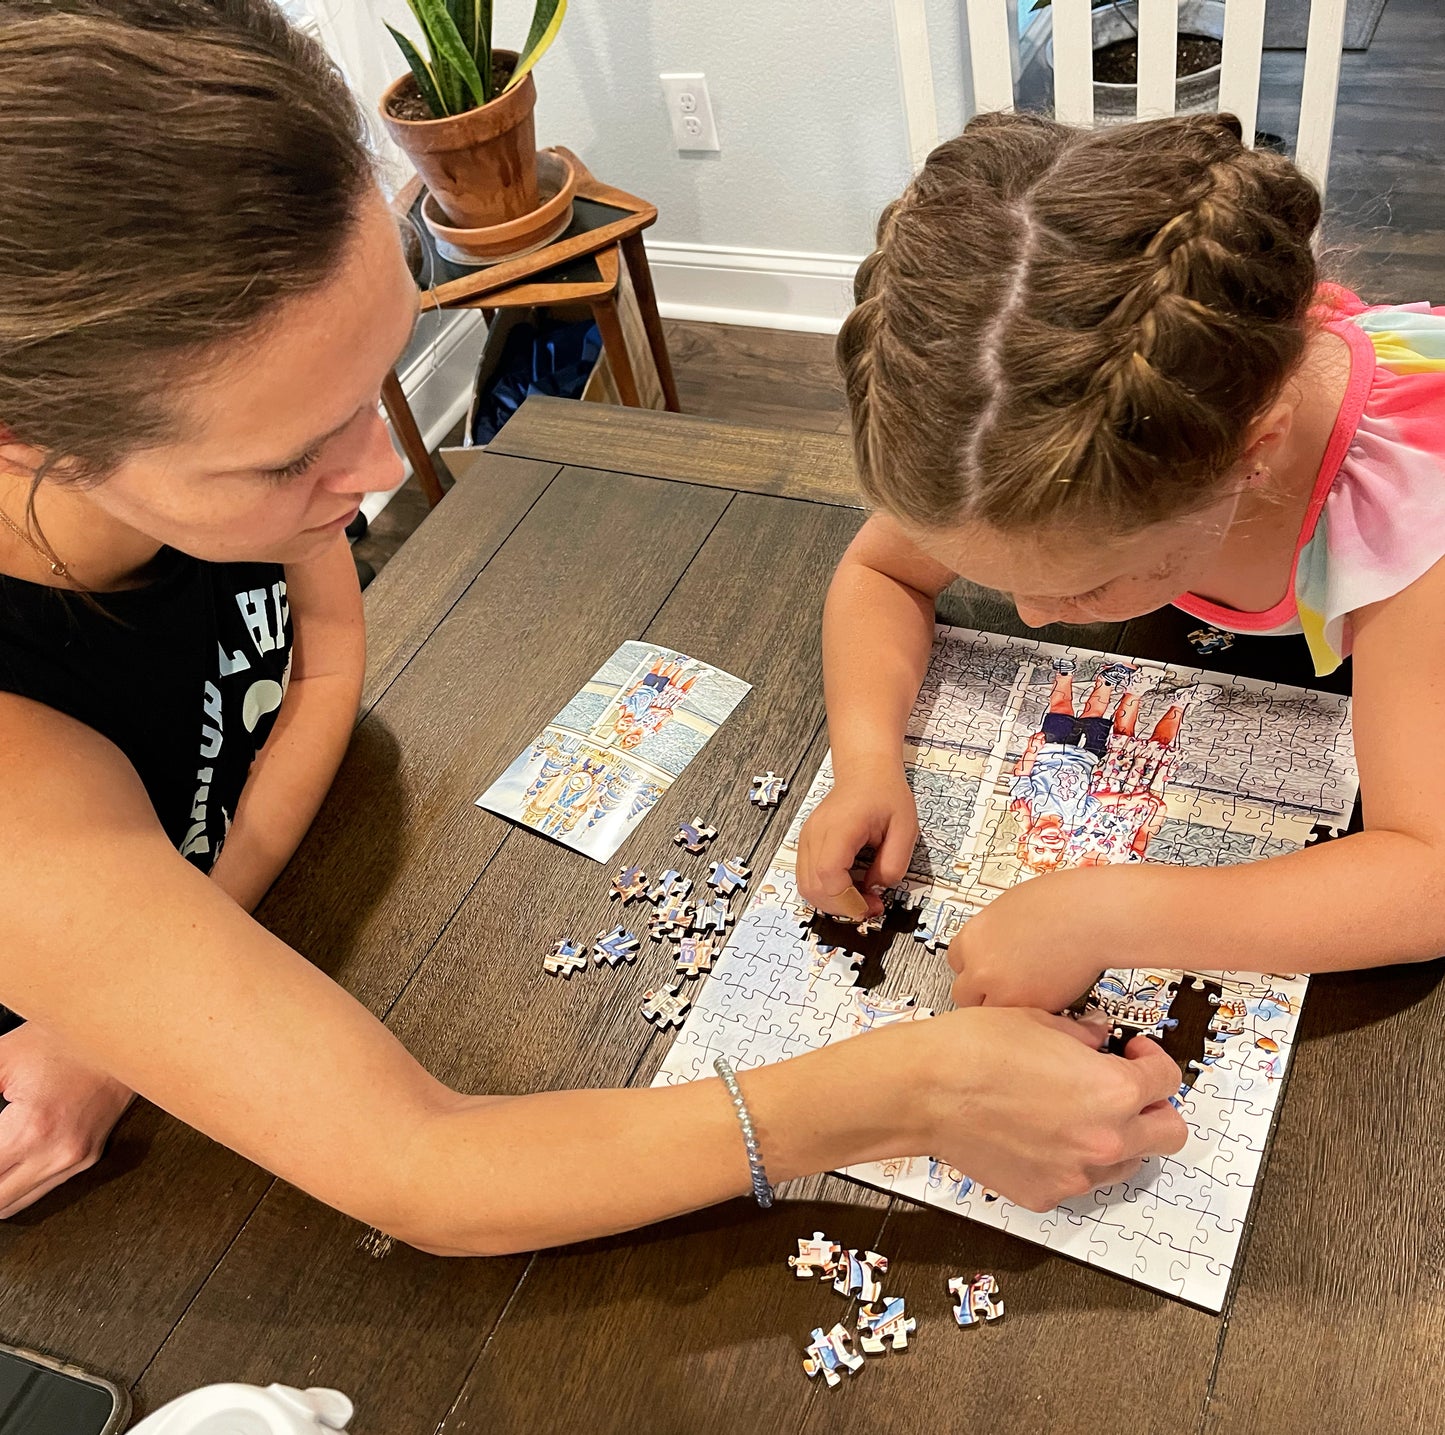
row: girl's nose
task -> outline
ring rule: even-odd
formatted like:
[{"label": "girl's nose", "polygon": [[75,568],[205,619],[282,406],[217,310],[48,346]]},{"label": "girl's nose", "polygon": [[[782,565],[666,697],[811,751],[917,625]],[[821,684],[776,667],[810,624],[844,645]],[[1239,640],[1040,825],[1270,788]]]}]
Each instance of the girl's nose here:
[{"label": "girl's nose", "polygon": [[1046,600],[1041,600],[1015,595],[1014,600],[1016,609],[1022,621],[1031,628],[1039,628],[1060,620],[1062,615],[1058,604],[1051,604]]}]

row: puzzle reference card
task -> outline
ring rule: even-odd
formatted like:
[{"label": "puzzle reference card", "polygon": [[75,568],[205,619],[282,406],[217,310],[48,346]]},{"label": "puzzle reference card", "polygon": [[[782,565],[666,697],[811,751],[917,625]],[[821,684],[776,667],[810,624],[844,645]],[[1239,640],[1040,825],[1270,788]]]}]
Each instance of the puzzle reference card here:
[{"label": "puzzle reference card", "polygon": [[[800,825],[832,785],[826,759],[780,851],[761,880],[656,1079],[668,1084],[709,1076],[720,1053],[742,1068],[782,1059],[890,1022],[925,1018],[949,999],[945,943],[978,908],[1014,883],[1063,868],[1108,862],[1235,863],[1262,859],[1336,836],[1347,822],[1357,789],[1347,698],[953,628],[941,628],[906,737],[905,762],[923,830],[904,883],[891,894],[895,938],[881,933],[884,978],[867,991],[857,982],[865,954],[844,949],[800,901],[793,878]],[[942,1162],[921,1155],[852,1169],[845,1173],[906,1197],[955,1211],[1215,1311],[1222,1308],[1285,1075],[1306,984],[1305,976],[1191,972],[1165,966],[1188,953],[1160,952],[1158,970],[1108,972],[1091,999],[1125,1028],[1159,1034],[1189,1073],[1177,1100],[1191,1133],[1179,1154],[1149,1161],[1134,1179],[1084,1196],[1043,1215],[1013,1205]]]},{"label": "puzzle reference card", "polygon": [[477,805],[527,826],[602,862],[609,858],[744,697],[751,685],[700,660],[638,640],[623,643],[538,737],[477,801]]}]

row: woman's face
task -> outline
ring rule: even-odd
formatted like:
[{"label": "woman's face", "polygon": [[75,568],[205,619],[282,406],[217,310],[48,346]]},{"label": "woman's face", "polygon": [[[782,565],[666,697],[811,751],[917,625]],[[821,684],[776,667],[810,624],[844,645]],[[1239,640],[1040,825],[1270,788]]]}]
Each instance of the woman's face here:
[{"label": "woman's face", "polygon": [[177,437],[168,445],[137,452],[84,496],[96,508],[157,542],[209,561],[301,562],[327,547],[356,514],[365,493],[395,488],[404,473],[378,409],[380,389],[412,335],[419,295],[403,259],[396,223],[378,194],[368,193],[336,275],[322,288],[288,303],[255,336],[177,395]]},{"label": "woman's face", "polygon": [[932,534],[909,528],[908,534],[924,552],[961,577],[1011,597],[1023,622],[1033,628],[1059,622],[1073,624],[1121,621],[1155,611],[1196,586],[1208,570],[1228,532],[1239,501],[1238,489],[1231,485],[1229,494],[1208,508],[1122,536],[1088,535],[1077,529],[1058,529],[1027,533],[1006,532],[978,522]]}]

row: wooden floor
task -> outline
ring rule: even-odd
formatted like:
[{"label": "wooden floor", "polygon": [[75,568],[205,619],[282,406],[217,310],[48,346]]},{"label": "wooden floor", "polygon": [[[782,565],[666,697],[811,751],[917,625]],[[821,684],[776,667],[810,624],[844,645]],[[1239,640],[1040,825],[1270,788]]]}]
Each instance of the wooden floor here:
[{"label": "wooden floor", "polygon": [[[1324,266],[1328,276],[1355,289],[1372,302],[1427,300],[1445,303],[1445,31],[1440,0],[1389,0],[1368,51],[1344,54],[1324,238]],[[847,420],[841,384],[832,360],[832,337],[735,326],[669,321],[665,324],[684,412],[704,417],[826,432],[846,432]],[[1268,52],[1261,84],[1260,127],[1293,141],[1303,58],[1302,52]],[[379,569],[426,515],[425,505],[414,484],[406,484],[355,549],[356,555]]]}]

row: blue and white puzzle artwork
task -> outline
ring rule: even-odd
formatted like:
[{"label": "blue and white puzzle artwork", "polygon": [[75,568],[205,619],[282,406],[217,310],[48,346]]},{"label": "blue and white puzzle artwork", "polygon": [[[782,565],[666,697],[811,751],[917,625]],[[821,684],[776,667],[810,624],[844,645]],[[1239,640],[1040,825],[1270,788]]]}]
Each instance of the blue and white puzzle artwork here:
[{"label": "blue and white puzzle artwork", "polygon": [[747,683],[694,657],[651,644],[630,640],[622,644],[584,686],[477,801],[477,805],[540,832],[601,862],[609,859],[751,689]]},{"label": "blue and white puzzle artwork", "polygon": [[[905,760],[923,831],[896,899],[905,917],[883,959],[884,979],[867,992],[856,983],[862,958],[833,943],[796,894],[796,836],[832,782],[826,758],[779,852],[760,879],[655,1080],[672,1084],[711,1075],[720,1054],[742,1069],[800,1054],[885,1023],[926,1018],[949,999],[946,939],[983,905],[1014,883],[1060,868],[1121,861],[1211,865],[1256,860],[1298,849],[1346,827],[1357,789],[1347,698],[954,628],[941,628],[906,735]],[[1193,972],[1161,965],[1187,953],[1160,953],[1160,969],[1108,972],[1093,997],[1125,1030],[1159,1030],[1192,1044],[1189,1077],[1178,1098],[1190,1135],[1177,1155],[1149,1161],[1136,1177],[1038,1215],[984,1190],[965,1173],[922,1155],[849,1169],[845,1174],[895,1193],[966,1215],[1213,1311],[1222,1309],[1281,1093],[1307,983],[1305,976]]]}]

